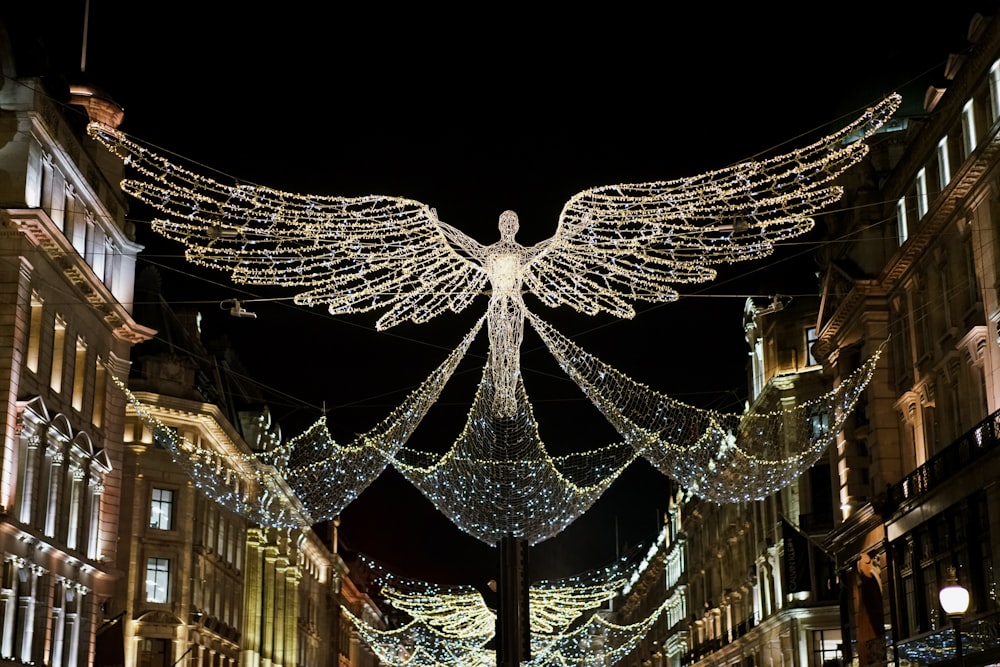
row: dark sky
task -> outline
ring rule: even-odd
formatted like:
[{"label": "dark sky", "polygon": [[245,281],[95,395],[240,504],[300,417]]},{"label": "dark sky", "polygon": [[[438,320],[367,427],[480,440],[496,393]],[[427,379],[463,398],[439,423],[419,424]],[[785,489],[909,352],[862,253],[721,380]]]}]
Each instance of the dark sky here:
[{"label": "dark sky", "polygon": [[[128,3],[91,0],[85,71],[80,74],[84,2],[35,3],[12,20],[48,26],[40,32],[53,57],[47,75],[61,72],[102,85],[125,109],[124,132],[242,180],[304,193],[406,196],[436,207],[441,219],[487,244],[497,239],[497,216],[506,208],[518,212],[525,246],[552,235],[564,201],[583,188],[612,183],[675,178],[723,166],[785,144],[786,150],[895,89],[905,93],[907,109],[919,111],[925,86],[939,77],[948,52],[962,48],[968,22],[976,8],[991,11],[995,3],[951,2],[929,11],[898,3],[831,3],[780,9],[760,3],[659,3],[608,3],[592,10],[580,5],[558,14],[540,4],[527,12],[506,4],[469,5],[452,11],[369,2],[349,9],[291,1],[252,10],[250,3],[170,2]],[[253,375],[263,383],[287,435],[295,434],[328,409],[331,430],[342,442],[375,424],[456,345],[486,301],[453,318],[377,333],[371,316],[330,318],[322,309],[296,310],[283,300],[252,303],[257,319],[222,318],[221,299],[290,296],[272,291],[239,292],[223,276],[179,263],[180,248],[153,237],[136,208],[139,241],[147,245],[146,261],[173,267],[164,269],[167,296],[179,307],[201,303],[213,326],[225,327]],[[641,307],[639,316],[626,322],[545,309],[542,315],[585,348],[646,384],[703,407],[740,410],[746,393],[742,308],[746,295],[797,294],[816,293],[808,246],[789,246],[769,260],[737,266],[712,285],[687,288],[680,303]],[[458,583],[478,583],[493,570],[495,551],[460,532],[390,470],[343,513],[344,542],[407,574]],[[620,550],[653,536],[666,503],[667,480],[640,461],[581,520],[531,553],[537,576],[561,576],[605,564]],[[546,443],[559,452],[596,448],[617,439],[544,353],[527,343],[522,356],[525,376]],[[470,392],[455,391],[444,400],[412,444],[428,449],[450,443],[462,426]]]}]

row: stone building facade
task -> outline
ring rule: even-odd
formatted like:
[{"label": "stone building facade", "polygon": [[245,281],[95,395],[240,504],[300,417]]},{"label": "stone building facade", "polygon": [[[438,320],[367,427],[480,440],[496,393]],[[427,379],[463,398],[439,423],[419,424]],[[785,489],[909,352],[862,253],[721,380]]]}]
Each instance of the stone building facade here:
[{"label": "stone building facade", "polygon": [[122,496],[124,397],[111,385],[110,373],[127,374],[131,347],[155,334],[135,321],[131,313],[135,258],[140,249],[125,218],[125,203],[117,185],[120,171],[82,132],[89,112],[115,124],[121,110],[96,89],[82,86],[53,90],[32,69],[32,61],[15,61],[15,43],[0,26],[0,128],[0,309],[0,420],[4,423],[0,451],[0,664],[89,665],[118,580],[118,509]]},{"label": "stone building facade", "polygon": [[837,559],[843,592],[844,659],[853,664],[924,664],[956,660],[954,632],[937,599],[953,567],[960,583],[971,591],[971,605],[963,620],[967,665],[996,661],[997,581],[992,555],[1000,545],[1000,490],[998,486],[997,412],[1000,398],[998,267],[1000,249],[997,164],[1000,140],[1000,20],[978,14],[970,19],[967,49],[950,56],[939,86],[911,93],[924,107],[906,117],[901,131],[885,135],[872,154],[867,169],[854,172],[842,213],[831,226],[839,235],[823,255],[823,300],[815,352],[836,380],[881,346],[886,351],[863,401],[831,453],[836,479],[836,526],[825,542]]},{"label": "stone building facade", "polygon": [[[669,600],[665,614],[625,664],[647,667],[758,665],[822,665],[838,659],[841,640],[839,597],[833,560],[820,544],[833,525],[832,489],[829,463],[822,461],[786,488],[760,501],[718,505],[678,492],[670,506],[656,554],[637,582],[618,603],[617,619],[632,623]],[[743,326],[750,349],[749,379],[752,410],[768,412],[793,407],[830,389],[821,365],[808,352],[815,339],[818,298],[747,300]]]},{"label": "stone building facade", "polygon": [[[798,316],[785,310],[761,317],[768,304],[747,303],[745,324],[751,349],[750,387],[754,402],[807,398],[823,386],[835,386],[875,353],[881,352],[872,381],[823,462],[782,492],[754,504],[717,506],[679,497],[672,511],[682,528],[620,605],[621,615],[649,606],[641,597],[684,596],[688,618],[656,628],[628,662],[637,665],[872,665],[995,664],[1000,658],[1000,613],[994,557],[1000,547],[1000,301],[1000,169],[1000,21],[990,16],[970,16],[967,48],[950,56],[939,86],[903,91],[904,109],[873,141],[869,159],[844,177],[845,196],[836,210],[823,217],[828,236],[820,251],[819,300]],[[948,619],[937,596],[953,572],[970,594],[970,606],[962,618]],[[664,578],[664,563],[683,557],[683,576]]]},{"label": "stone building facade", "polygon": [[[249,485],[257,472],[246,468],[250,453],[280,439],[280,431],[229,349],[207,349],[198,337],[197,313],[178,315],[164,306],[155,274],[137,286],[146,292],[137,308],[136,262],[140,251],[120,188],[121,162],[86,137],[85,124],[93,118],[117,127],[124,113],[105,93],[94,86],[68,84],[38,60],[34,33],[9,31],[0,24],[0,336],[0,417],[4,423],[0,457],[0,665],[190,667],[375,667],[378,663],[341,618],[341,604],[377,626],[382,613],[335,549],[332,526],[290,530],[264,527],[217,500],[157,440],[115,381],[126,381],[148,412],[182,436],[206,444],[245,474]],[[293,506],[297,499],[276,479],[274,488]]]}]

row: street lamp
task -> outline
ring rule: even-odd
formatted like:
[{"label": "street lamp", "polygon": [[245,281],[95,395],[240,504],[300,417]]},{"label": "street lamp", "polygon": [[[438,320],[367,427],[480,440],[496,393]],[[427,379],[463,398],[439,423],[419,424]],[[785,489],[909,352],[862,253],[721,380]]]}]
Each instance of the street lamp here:
[{"label": "street lamp", "polygon": [[969,591],[958,583],[955,568],[949,567],[949,576],[939,594],[940,605],[952,621],[955,639],[956,665],[960,666],[963,664],[960,625],[962,617],[968,609],[969,601]]}]

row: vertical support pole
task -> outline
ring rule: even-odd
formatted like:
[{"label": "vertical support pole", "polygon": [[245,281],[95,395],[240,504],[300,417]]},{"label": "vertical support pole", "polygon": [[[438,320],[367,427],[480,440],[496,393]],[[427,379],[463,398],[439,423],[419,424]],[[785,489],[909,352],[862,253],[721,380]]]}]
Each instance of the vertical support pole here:
[{"label": "vertical support pole", "polygon": [[497,667],[518,667],[522,661],[531,660],[530,638],[528,558],[529,546],[525,538],[506,536],[500,540],[500,573],[498,590],[499,596],[497,623]]}]

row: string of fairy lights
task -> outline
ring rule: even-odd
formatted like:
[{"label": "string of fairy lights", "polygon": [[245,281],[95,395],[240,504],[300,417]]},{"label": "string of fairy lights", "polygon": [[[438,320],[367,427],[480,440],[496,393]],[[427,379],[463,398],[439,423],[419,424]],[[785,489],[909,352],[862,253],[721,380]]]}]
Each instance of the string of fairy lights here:
[{"label": "string of fairy lights", "polygon": [[[154,410],[128,393],[130,406],[198,485],[213,499],[265,526],[295,527],[335,517],[391,464],[460,529],[490,545],[509,535],[535,544],[556,535],[587,510],[634,459],[641,456],[696,495],[718,503],[760,499],[789,484],[816,460],[835,437],[870,379],[878,354],[824,396],[769,412],[729,414],[687,406],[633,380],[577,346],[525,306],[525,293],[549,307],[567,306],[581,313],[635,317],[635,301],[662,303],[678,299],[677,285],[714,280],[717,265],[763,258],[780,242],[812,229],[813,215],[842,197],[834,180],[867,154],[866,140],[885,124],[901,103],[893,94],[868,109],[841,130],[788,153],[675,180],[603,186],[582,191],[565,202],[555,235],[528,248],[517,243],[518,217],[510,210],[499,216],[500,240],[486,246],[438,219],[435,209],[415,200],[378,195],[350,197],[297,194],[245,183],[227,184],[183,167],[109,126],[91,122],[88,133],[124,161],[129,172],[121,188],[166,216],[153,221],[153,230],[183,245],[189,262],[226,271],[235,283],[291,287],[298,305],[325,305],[334,316],[378,311],[380,331],[407,321],[421,324],[445,312],[460,312],[481,296],[489,298],[484,316],[434,372],[387,418],[346,446],[334,442],[323,420],[295,438],[236,455],[191,440],[164,424]],[[380,631],[348,612],[347,616],[382,662],[393,666],[484,665],[496,662],[488,645],[493,615],[477,592],[385,587],[385,598],[414,620],[399,629]],[[536,586],[530,592],[533,665],[603,665],[627,655],[667,607],[659,607],[638,623],[617,626],[597,613],[580,618],[624,583],[610,579],[602,583]],[[572,380],[621,436],[622,442],[559,458],[548,455],[521,375],[520,354],[526,320]],[[405,445],[449,380],[485,321],[489,340],[487,361],[463,428],[446,454],[431,454]]]}]

